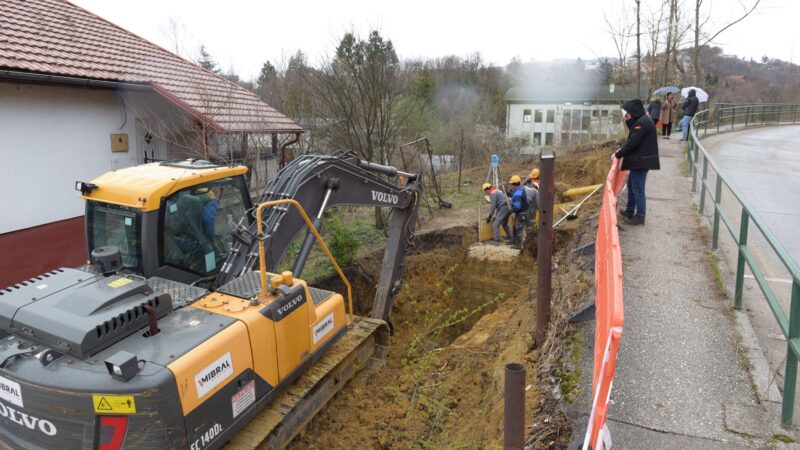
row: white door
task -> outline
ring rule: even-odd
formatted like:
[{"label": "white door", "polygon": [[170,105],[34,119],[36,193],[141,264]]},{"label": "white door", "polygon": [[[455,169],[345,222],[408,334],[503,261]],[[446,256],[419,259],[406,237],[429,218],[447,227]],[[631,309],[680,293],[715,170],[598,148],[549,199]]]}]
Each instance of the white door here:
[{"label": "white door", "polygon": [[166,160],[165,142],[160,138],[159,127],[155,124],[146,122],[141,119],[136,119],[136,142],[139,164],[143,163]]}]

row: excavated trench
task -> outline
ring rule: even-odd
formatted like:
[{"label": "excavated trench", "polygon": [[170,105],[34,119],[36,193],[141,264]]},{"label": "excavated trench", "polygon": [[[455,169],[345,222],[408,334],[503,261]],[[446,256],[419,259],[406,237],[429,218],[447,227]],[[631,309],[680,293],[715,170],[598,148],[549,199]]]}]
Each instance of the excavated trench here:
[{"label": "excavated trench", "polygon": [[[507,346],[515,347],[511,339],[495,336],[493,328],[503,328],[512,311],[500,311],[512,298],[515,305],[528,298],[530,277],[535,277],[534,260],[526,256],[506,261],[487,261],[468,257],[469,249],[477,239],[477,228],[453,227],[418,235],[413,249],[407,257],[402,287],[395,297],[391,319],[394,330],[385,367],[361,374],[316,417],[301,438],[295,441],[292,448],[405,448],[449,446],[459,442],[469,448],[483,447],[497,440],[499,425],[497,419],[487,419],[485,415],[496,409],[498,390],[495,361]],[[362,257],[345,271],[353,288],[354,308],[357,314],[368,314],[372,306],[382,255],[381,251]],[[314,284],[322,288],[342,292],[343,286],[337,276]],[[519,357],[528,351],[529,343],[523,342],[516,346]],[[476,328],[478,321],[487,322],[491,323]],[[497,341],[487,344],[493,338]]]},{"label": "excavated trench", "polygon": [[[569,421],[559,412],[552,393],[564,350],[559,350],[566,326],[563,313],[584,300],[591,291],[591,274],[585,270],[586,262],[572,260],[580,236],[594,233],[588,212],[555,234],[554,260],[560,262],[554,274],[554,341],[545,352],[534,348],[532,340],[536,275],[534,242],[529,242],[522,255],[510,258],[473,257],[487,252],[475,252],[477,227],[455,225],[416,235],[415,245],[406,258],[402,285],[394,300],[391,318],[393,330],[385,367],[362,371],[317,415],[291,447],[296,449],[367,448],[502,448],[503,370],[507,362],[522,362],[528,369],[527,383],[535,389],[526,389],[526,411],[546,429],[534,443],[539,448],[559,448],[570,435]],[[384,249],[379,250],[359,257],[345,272],[353,287],[354,310],[364,316],[371,310]],[[593,148],[561,163],[562,175],[556,190],[596,183],[603,179],[609,149]],[[341,281],[335,275],[313,285],[344,293]],[[585,211],[596,210],[597,202],[588,202]]]}]

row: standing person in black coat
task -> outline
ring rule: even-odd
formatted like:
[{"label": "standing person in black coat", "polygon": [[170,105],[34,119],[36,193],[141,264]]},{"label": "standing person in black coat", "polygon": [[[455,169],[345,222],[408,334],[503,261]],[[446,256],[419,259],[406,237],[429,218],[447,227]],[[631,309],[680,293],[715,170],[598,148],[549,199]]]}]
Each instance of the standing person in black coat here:
[{"label": "standing person in black coat", "polygon": [[629,170],[627,183],[628,195],[627,209],[619,211],[625,218],[625,223],[632,225],[644,225],[645,221],[646,207],[645,184],[648,170],[660,170],[658,150],[657,132],[654,123],[645,113],[644,107],[640,99],[634,99],[624,103],[622,107],[629,133],[627,140],[623,147],[615,153],[615,158],[622,158],[621,170]]},{"label": "standing person in black coat", "polygon": [[687,141],[688,137],[690,124],[693,117],[697,112],[699,105],[699,99],[697,98],[695,89],[690,89],[688,92],[688,96],[683,105],[683,116],[680,122],[680,126],[683,134],[681,141]]}]

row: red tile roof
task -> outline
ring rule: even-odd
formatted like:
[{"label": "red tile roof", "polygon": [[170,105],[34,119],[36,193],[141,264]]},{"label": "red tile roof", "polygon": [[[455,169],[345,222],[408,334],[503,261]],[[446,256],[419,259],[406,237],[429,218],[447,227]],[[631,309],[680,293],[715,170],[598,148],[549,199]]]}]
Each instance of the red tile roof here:
[{"label": "red tile roof", "polygon": [[297,132],[303,130],[297,124],[262,101],[253,93],[169,52],[164,49],[64,0],[0,0],[0,69],[5,69],[83,78],[146,84],[188,113],[201,120],[208,120],[218,131],[227,132],[249,131],[254,132]]}]

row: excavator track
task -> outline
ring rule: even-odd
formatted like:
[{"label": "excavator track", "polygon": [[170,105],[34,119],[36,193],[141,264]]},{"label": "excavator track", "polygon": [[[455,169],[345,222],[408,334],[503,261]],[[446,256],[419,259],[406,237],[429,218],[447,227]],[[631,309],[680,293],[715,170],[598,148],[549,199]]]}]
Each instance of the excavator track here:
[{"label": "excavator track", "polygon": [[388,338],[387,323],[381,320],[363,317],[355,317],[352,325],[346,334],[335,344],[314,364],[241,430],[224,448],[230,450],[253,449],[281,449],[287,446],[325,405],[357,373],[368,365],[371,360],[379,363],[383,359]]}]

